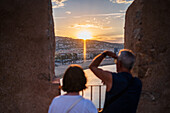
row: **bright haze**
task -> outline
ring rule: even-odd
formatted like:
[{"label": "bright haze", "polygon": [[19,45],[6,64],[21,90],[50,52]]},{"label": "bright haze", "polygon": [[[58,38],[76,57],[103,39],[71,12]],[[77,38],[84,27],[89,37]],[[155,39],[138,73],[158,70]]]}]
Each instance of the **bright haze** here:
[{"label": "bright haze", "polygon": [[84,31],[89,31],[86,35],[90,34],[90,39],[109,42],[114,43],[124,43],[124,31],[125,13],[128,7],[133,1],[134,0],[52,0],[53,9],[53,13],[55,28],[55,35],[58,36],[68,37],[75,38],[80,38],[80,35],[82,35]]}]

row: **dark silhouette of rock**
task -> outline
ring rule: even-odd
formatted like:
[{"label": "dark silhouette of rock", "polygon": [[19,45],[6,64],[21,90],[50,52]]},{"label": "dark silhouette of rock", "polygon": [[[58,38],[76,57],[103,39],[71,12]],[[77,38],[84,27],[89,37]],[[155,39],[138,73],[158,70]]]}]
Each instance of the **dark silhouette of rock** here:
[{"label": "dark silhouette of rock", "polygon": [[53,23],[51,3],[51,0],[1,0],[0,3],[0,112],[3,113],[47,113],[49,104],[54,96],[58,94],[57,85],[52,84],[51,81],[54,75],[54,61],[55,43]]},{"label": "dark silhouette of rock", "polygon": [[169,72],[170,66],[169,67],[170,62],[169,57],[170,59],[170,15],[169,17],[170,11],[170,0],[135,0],[128,9],[126,14],[125,31],[125,48],[132,49],[137,57],[135,66],[132,72],[142,79],[143,83],[143,90],[140,102],[138,108],[138,113],[168,113],[170,110],[170,76]]}]

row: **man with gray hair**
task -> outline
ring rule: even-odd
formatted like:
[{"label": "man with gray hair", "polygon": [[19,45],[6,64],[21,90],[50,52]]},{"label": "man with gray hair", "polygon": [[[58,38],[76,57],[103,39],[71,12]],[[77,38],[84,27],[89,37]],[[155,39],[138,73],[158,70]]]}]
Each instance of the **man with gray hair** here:
[{"label": "man with gray hair", "polygon": [[[89,67],[94,74],[106,84],[106,93],[105,102],[104,106],[103,113],[136,113],[136,111],[138,104],[141,92],[142,86],[141,80],[131,74],[131,70],[135,62],[135,55],[131,52],[133,51],[126,49],[124,49],[119,52],[118,56],[114,53],[110,51],[105,51],[97,56],[96,56],[92,62]],[[102,61],[106,56],[109,56],[115,59],[116,60],[116,64],[117,72],[118,73],[114,72],[105,71],[99,68],[98,67]]]}]

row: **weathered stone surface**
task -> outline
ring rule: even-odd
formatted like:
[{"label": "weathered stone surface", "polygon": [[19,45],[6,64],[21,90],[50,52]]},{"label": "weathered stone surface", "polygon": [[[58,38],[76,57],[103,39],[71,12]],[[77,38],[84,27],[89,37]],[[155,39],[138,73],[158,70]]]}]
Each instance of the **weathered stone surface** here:
[{"label": "weathered stone surface", "polygon": [[51,4],[51,0],[1,0],[0,3],[0,112],[3,113],[46,113],[51,100],[54,96],[58,94],[57,86],[50,83],[51,78],[54,76],[54,61],[55,41],[53,27],[52,11]]},{"label": "weathered stone surface", "polygon": [[169,17],[170,11],[170,0],[135,0],[128,9],[126,14],[125,31],[125,48],[133,50],[137,57],[135,66],[132,72],[142,79],[143,85],[143,91],[141,99],[139,105],[138,109],[138,113],[166,113],[170,111],[170,78],[169,73],[170,65],[169,67],[170,62],[169,57],[170,59],[170,15]]}]

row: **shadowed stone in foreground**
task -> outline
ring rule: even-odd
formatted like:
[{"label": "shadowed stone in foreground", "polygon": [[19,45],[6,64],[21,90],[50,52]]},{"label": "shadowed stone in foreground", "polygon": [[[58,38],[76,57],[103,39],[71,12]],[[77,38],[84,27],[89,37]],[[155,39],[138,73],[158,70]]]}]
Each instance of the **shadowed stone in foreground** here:
[{"label": "shadowed stone in foreground", "polygon": [[170,65],[169,67],[170,62],[169,58],[170,58],[170,21],[170,10],[169,6],[170,4],[170,0],[135,0],[128,9],[126,14],[125,31],[125,48],[132,49],[137,57],[135,66],[132,72],[142,79],[143,85],[143,90],[140,102],[138,108],[138,113],[166,113],[170,111],[170,83],[169,79],[170,79],[169,73]]},{"label": "shadowed stone in foreground", "polygon": [[3,113],[45,113],[48,111],[48,107],[53,97],[58,94],[57,86],[50,83],[51,78],[54,76],[54,61],[55,43],[52,14],[51,0],[19,0],[15,1],[11,0],[1,0],[0,3],[0,112]]}]

